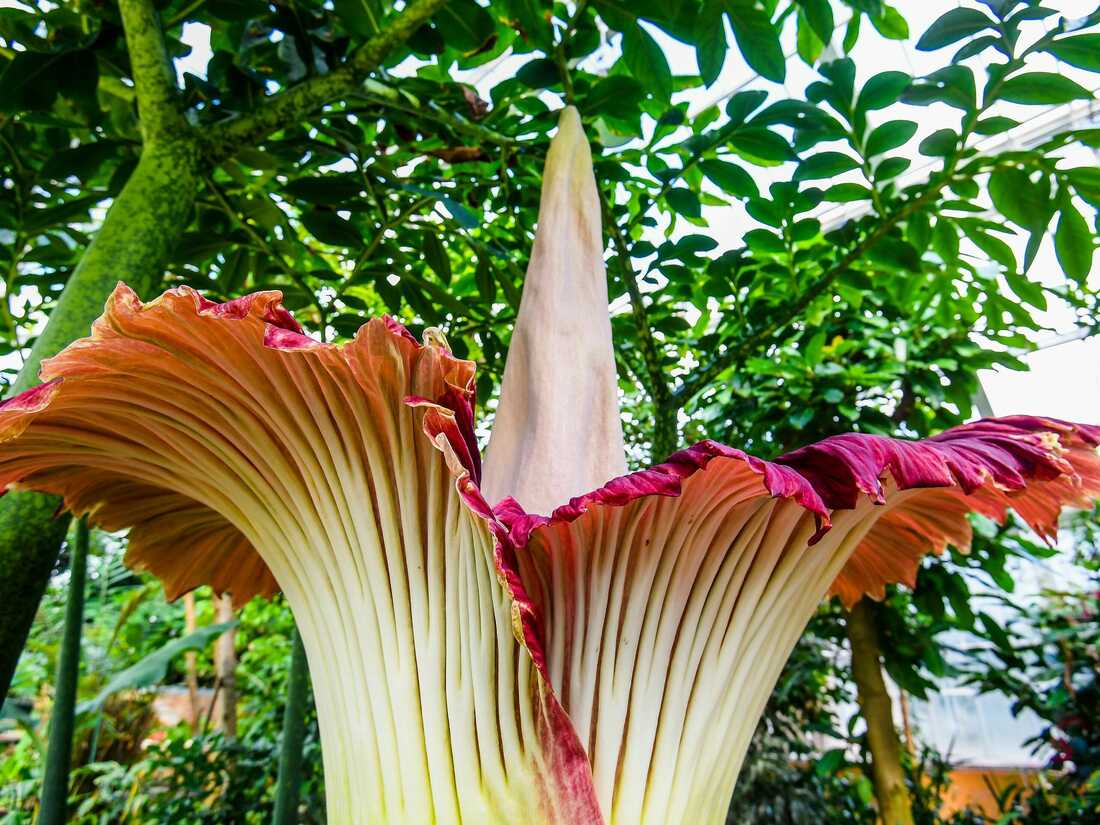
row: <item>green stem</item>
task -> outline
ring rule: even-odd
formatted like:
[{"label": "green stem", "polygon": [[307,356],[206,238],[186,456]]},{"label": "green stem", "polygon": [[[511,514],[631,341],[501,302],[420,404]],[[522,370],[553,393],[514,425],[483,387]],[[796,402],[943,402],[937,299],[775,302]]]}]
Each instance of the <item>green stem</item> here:
[{"label": "green stem", "polygon": [[41,797],[40,825],[63,825],[66,819],[75,716],[75,707],[80,659],[81,632],[83,621],[89,530],[85,520],[77,523],[70,566],[70,579],[63,635],[57,663],[55,695],[49,730],[49,737]]},{"label": "green stem", "polygon": [[396,46],[406,41],[444,5],[448,0],[410,0],[400,13],[355,51],[349,59],[331,72],[314,76],[271,97],[250,111],[216,125],[206,133],[206,156],[215,163],[230,157],[240,148],[254,145],[267,136],[300,121],[305,116],[326,104],[344,99],[361,91],[364,80]]},{"label": "green stem", "polygon": [[295,628],[287,691],[287,701],[284,713],[282,739],[280,753],[276,799],[272,825],[294,825],[298,820],[297,815],[301,781],[301,771],[308,705],[308,663],[300,633]]},{"label": "green stem", "polygon": [[644,299],[637,284],[637,277],[630,263],[630,245],[624,233],[617,223],[609,201],[601,190],[600,195],[601,206],[607,230],[618,251],[616,258],[622,279],[630,300],[632,318],[637,335],[637,343],[645,368],[645,379],[642,383],[650,394],[654,409],[654,426],[651,453],[652,462],[661,462],[675,450],[678,441],[677,422],[677,412],[679,408],[672,395],[661,360],[661,355],[649,321]]},{"label": "green stem", "polygon": [[[38,384],[38,368],[43,359],[52,356],[74,340],[88,334],[92,322],[102,313],[104,302],[121,277],[140,294],[148,296],[159,287],[168,257],[189,221],[190,210],[197,193],[199,177],[198,157],[189,145],[180,143],[147,147],[129,180],[107,213],[104,223],[69,279],[44,331],[37,339],[13,387],[12,395]],[[31,493],[9,493],[0,500],[0,701],[6,695],[18,658],[56,558],[69,519],[55,517],[61,500],[55,497]]]}]

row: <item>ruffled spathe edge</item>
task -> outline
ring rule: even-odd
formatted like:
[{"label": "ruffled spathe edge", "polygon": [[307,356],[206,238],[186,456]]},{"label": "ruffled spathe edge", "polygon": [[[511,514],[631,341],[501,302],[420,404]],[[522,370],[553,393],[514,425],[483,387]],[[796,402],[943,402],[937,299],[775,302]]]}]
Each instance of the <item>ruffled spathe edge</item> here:
[{"label": "ruffled spathe edge", "polygon": [[[816,543],[830,528],[832,511],[854,509],[862,495],[884,505],[888,495],[925,489],[929,503],[944,509],[956,520],[949,524],[934,508],[925,507],[927,529],[922,530],[914,517],[920,510],[920,496],[891,513],[867,537],[831,589],[850,608],[863,594],[881,600],[889,583],[903,583],[913,588],[920,560],[926,553],[941,554],[949,543],[967,553],[970,540],[969,522],[957,520],[972,511],[1002,522],[1008,509],[1014,509],[1039,536],[1050,542],[1057,534],[1057,516],[1064,505],[1088,508],[1100,493],[1100,427],[1035,416],[1012,416],[963,424],[925,440],[909,441],[856,433],[834,436],[768,461],[708,440],[678,452],[659,465],[616,478],[596,490],[571,499],[547,516],[527,513],[513,498],[506,498],[494,507],[496,515],[507,525],[518,548],[525,547],[535,529],[581,519],[592,507],[621,507],[646,496],[680,496],[684,481],[716,460],[737,461],[760,478],[762,495],[792,499],[814,515],[818,528],[810,543]],[[891,531],[908,546],[882,547],[884,535]],[[868,557],[875,551],[894,557],[886,565]]]},{"label": "ruffled spathe edge", "polygon": [[537,672],[540,732],[555,787],[544,791],[546,797],[555,801],[562,822],[580,825],[601,825],[604,821],[595,792],[588,756],[568,715],[551,685],[539,615],[519,573],[517,545],[509,528],[485,499],[478,484],[480,465],[473,428],[473,418],[466,401],[473,396],[457,396],[449,392],[435,401],[419,397],[406,398],[406,404],[424,409],[423,430],[444,455],[455,480],[456,489],[470,511],[485,522],[494,539],[494,564],[499,581],[510,599],[513,635],[531,657]]},{"label": "ruffled spathe edge", "polygon": [[[1100,427],[1030,416],[1014,416],[965,424],[923,441],[905,441],[867,434],[839,434],[767,462],[709,440],[678,452],[656,466],[610,480],[597,490],[575,497],[546,516],[527,513],[511,498],[490,509],[478,490],[478,502],[466,501],[481,517],[493,516],[494,529],[505,532],[514,552],[523,550],[532,531],[549,522],[573,521],[595,506],[619,507],[644,496],[679,496],[683,481],[716,460],[740,462],[760,478],[762,494],[793,499],[813,514],[819,527],[814,542],[830,527],[832,510],[853,508],[861,495],[884,503],[888,484],[895,490],[944,489],[979,513],[1002,519],[1008,506],[1018,510],[1031,527],[1046,540],[1055,535],[1057,510],[1063,504],[1087,506],[1100,491],[1100,462],[1094,448],[1100,444]],[[480,485],[481,459],[474,430],[474,363],[456,358],[439,343],[420,344],[405,327],[388,315],[365,323],[353,342],[330,345],[309,337],[282,304],[279,291],[258,292],[223,303],[212,302],[190,287],[177,287],[146,303],[121,282],[108,300],[104,315],[93,324],[91,335],[42,363],[41,384],[0,404],[0,442],[20,436],[34,417],[49,408],[68,377],[77,379],[89,369],[80,352],[122,335],[129,317],[152,312],[186,313],[227,322],[262,321],[264,347],[288,353],[353,347],[373,324],[385,329],[402,348],[431,350],[446,387],[439,398],[408,397],[405,403],[426,409],[425,428],[434,420],[432,438],[442,433],[475,489]],[[946,543],[969,541],[957,531],[943,531],[922,543],[919,554],[942,551]],[[907,561],[904,571],[895,566],[891,580],[912,583],[916,567]],[[1028,502],[1028,487],[1039,483],[1050,495]],[[880,597],[887,581],[866,581],[866,592]],[[131,339],[127,344],[137,348],[154,345]]]}]

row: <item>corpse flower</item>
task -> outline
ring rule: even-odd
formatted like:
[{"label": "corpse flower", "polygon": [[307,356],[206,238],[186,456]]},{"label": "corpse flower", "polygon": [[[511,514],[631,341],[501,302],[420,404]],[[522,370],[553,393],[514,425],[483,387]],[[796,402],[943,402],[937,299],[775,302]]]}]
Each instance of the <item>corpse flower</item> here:
[{"label": "corpse flower", "polygon": [[1042,535],[1051,536],[1062,505],[1087,506],[1100,489],[1099,428],[1024,417],[979,421],[917,443],[856,434],[831,438],[768,462],[708,440],[641,472],[625,474],[597,199],[589,151],[575,110],[566,109],[548,156],[538,230],[483,476],[474,431],[474,365],[451,355],[441,334],[429,330],[422,344],[391,318],[372,319],[345,345],[325,345],[306,335],[270,291],[218,305],[183,287],[146,304],[120,284],[90,334],[43,365],[41,385],[0,406],[0,483],[62,495],[68,508],[107,530],[130,529],[128,562],[161,577],[171,598],[205,583],[241,602],[282,590],[294,612],[309,655],[322,741],[330,824],[371,823],[649,823],[721,823],[748,743],[783,664],[818,603],[831,592],[850,604],[892,582],[912,582],[922,554],[968,544],[970,511],[1001,519],[1010,507]]}]

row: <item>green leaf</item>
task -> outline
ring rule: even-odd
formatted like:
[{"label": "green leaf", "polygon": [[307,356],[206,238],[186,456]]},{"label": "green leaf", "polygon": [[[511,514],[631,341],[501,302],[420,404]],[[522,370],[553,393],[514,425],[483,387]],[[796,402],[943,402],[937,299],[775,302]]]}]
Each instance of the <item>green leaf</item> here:
[{"label": "green leaf", "polygon": [[481,223],[477,216],[452,198],[441,192],[406,183],[398,183],[395,188],[425,197],[437,199],[447,210],[457,223],[465,229],[473,229],[479,227]]},{"label": "green leaf", "polygon": [[1064,170],[1071,184],[1081,197],[1094,206],[1100,207],[1100,168],[1089,166],[1075,167]]},{"label": "green leaf", "polygon": [[422,234],[423,242],[422,250],[427,264],[443,283],[449,285],[452,279],[452,269],[449,257],[438,235],[432,231],[427,231]]},{"label": "green leaf", "polygon": [[767,98],[767,92],[760,90],[749,90],[734,94],[726,104],[726,113],[730,120],[731,124],[740,124],[745,122],[750,115],[762,105]]},{"label": "green leaf", "polygon": [[807,158],[800,163],[794,174],[795,181],[830,178],[859,167],[859,161],[841,152],[829,151],[819,153]]},{"label": "green leaf", "polygon": [[112,676],[93,698],[82,703],[76,708],[79,715],[98,711],[111,696],[119,691],[136,689],[151,686],[165,678],[170,663],[181,653],[192,650],[199,650],[207,646],[213,639],[237,625],[235,621],[204,627],[182,638],[174,639],[128,668]]},{"label": "green leaf", "polygon": [[1014,294],[1024,302],[1044,311],[1047,307],[1046,296],[1042,285],[1034,283],[1025,276],[1010,271],[1004,273],[1006,282]]},{"label": "green leaf", "polygon": [[814,365],[821,363],[823,351],[826,340],[826,330],[818,330],[805,345],[803,349],[803,354],[807,363]]},{"label": "green leaf", "polygon": [[424,56],[440,55],[446,50],[447,46],[437,28],[429,23],[421,26],[409,37],[407,44],[410,50],[419,55]]},{"label": "green leaf", "polygon": [[695,33],[695,42],[696,58],[702,80],[707,87],[711,86],[720,76],[726,57],[728,49],[724,22],[721,13],[716,17],[701,15],[698,20]]},{"label": "green leaf", "polygon": [[685,256],[690,258],[704,252],[710,251],[718,247],[718,242],[710,236],[699,234],[684,235],[674,246],[677,255],[683,260]]},{"label": "green leaf", "polygon": [[919,272],[921,268],[920,253],[908,242],[892,237],[887,236],[882,238],[867,250],[867,258],[875,263],[897,269]]},{"label": "green leaf", "polygon": [[803,242],[811,240],[818,237],[821,231],[821,223],[817,219],[811,218],[805,218],[795,222],[790,231],[790,236],[793,241],[798,242]]},{"label": "green leaf", "polygon": [[999,167],[989,177],[988,190],[994,207],[1007,219],[1026,229],[1044,231],[1051,215],[1050,193],[1049,185],[1044,186],[1033,183],[1028,172],[1016,167]]},{"label": "green leaf", "polygon": [[855,183],[842,183],[831,186],[825,191],[824,196],[824,200],[832,202],[851,202],[863,200],[867,200],[871,198],[871,192],[866,186]]},{"label": "green leaf", "polygon": [[25,210],[23,218],[22,227],[26,232],[35,233],[51,227],[87,220],[90,209],[105,199],[106,194],[101,193],[73,198],[42,209],[32,208]]},{"label": "green leaf", "polygon": [[312,235],[318,240],[329,245],[345,247],[357,247],[362,245],[362,240],[358,231],[347,221],[332,211],[318,209],[314,209],[302,213],[301,222]]},{"label": "green leaf", "polygon": [[918,127],[915,122],[904,120],[893,120],[882,124],[874,129],[868,137],[865,149],[867,156],[872,157],[888,152],[901,146],[908,142],[916,132]]},{"label": "green leaf", "polygon": [[72,148],[53,153],[45,160],[40,172],[46,178],[62,181],[71,175],[86,183],[96,174],[105,162],[117,156],[119,144],[115,141],[102,139],[81,144]]},{"label": "green leaf", "polygon": [[755,197],[759,195],[758,188],[751,175],[740,166],[726,161],[710,159],[699,162],[700,169],[705,176],[726,193],[739,197]]},{"label": "green leaf", "polygon": [[[835,101],[836,109],[843,111],[853,100],[856,69],[854,61],[849,58],[842,58],[825,63],[819,68],[819,72],[830,81],[831,89],[827,96],[831,101]],[[816,86],[821,84],[813,84],[807,89],[807,93]]]},{"label": "green leaf", "polygon": [[796,157],[785,139],[776,133],[763,128],[754,127],[737,131],[730,137],[729,142],[733,149],[750,160],[760,160],[774,162],[792,160]]},{"label": "green leaf", "polygon": [[540,0],[507,0],[507,5],[510,9],[512,17],[518,22],[521,30],[521,41],[525,39],[529,40],[536,46],[549,53],[553,47],[551,25],[543,15]]},{"label": "green leaf", "polygon": [[1003,48],[1003,44],[1000,38],[993,35],[986,35],[973,39],[965,44],[952,56],[951,63],[955,64],[980,54],[991,48]]},{"label": "green leaf", "polygon": [[253,268],[253,252],[245,247],[238,247],[226,256],[225,263],[219,267],[217,282],[219,290],[226,294],[232,294],[244,284]]},{"label": "green leaf", "polygon": [[[986,636],[1002,651],[1009,653],[1014,652],[1014,647],[1008,635],[998,622],[989,615],[983,612],[979,615],[979,619],[985,631]],[[1011,588],[1005,588],[1011,590]]]},{"label": "green leaf", "polygon": [[1094,248],[1094,239],[1085,219],[1067,198],[1062,199],[1054,240],[1056,257],[1066,275],[1079,282],[1083,281],[1091,271]]},{"label": "green leaf", "polygon": [[494,300],[496,293],[496,283],[491,270],[491,265],[487,255],[479,253],[477,265],[475,271],[475,281],[480,299],[486,302],[490,302]]},{"label": "green leaf", "polygon": [[701,207],[699,199],[695,192],[686,188],[681,187],[671,189],[665,196],[666,201],[671,208],[678,213],[687,217],[694,218],[701,218]]},{"label": "green leaf", "polygon": [[744,234],[744,241],[753,252],[760,254],[781,254],[787,251],[782,239],[773,232],[765,229],[754,229]]},{"label": "green leaf", "polygon": [[606,114],[624,119],[636,118],[639,113],[638,107],[645,94],[643,87],[633,78],[622,75],[611,75],[597,82],[587,96],[585,111]]},{"label": "green leaf", "polygon": [[862,15],[857,13],[852,14],[846,27],[842,43],[842,49],[845,54],[850,54],[858,39]]},{"label": "green leaf", "polygon": [[494,20],[487,10],[474,2],[446,4],[434,17],[438,29],[448,45],[463,53],[472,53],[482,48],[495,33]]},{"label": "green leaf", "polygon": [[521,83],[531,89],[543,89],[551,87],[561,82],[558,66],[553,60],[546,58],[538,58],[529,61],[521,66],[516,73],[516,79]]},{"label": "green leaf", "polygon": [[745,205],[746,211],[752,218],[773,228],[780,228],[784,220],[784,210],[774,201],[763,198],[750,198]]},{"label": "green leaf", "polygon": [[[362,36],[368,37],[380,31],[383,13],[380,0],[333,0],[335,14],[344,24],[349,31]],[[262,8],[261,14],[267,12],[267,4],[261,1],[258,5]]]},{"label": "green leaf", "polygon": [[808,66],[814,66],[824,49],[824,44],[807,21],[804,15],[800,9],[797,18],[796,50],[799,56]]},{"label": "green leaf", "polygon": [[315,176],[301,177],[288,182],[284,187],[284,192],[296,198],[314,203],[333,205],[341,205],[358,198],[363,190],[362,182],[350,176],[336,175]]},{"label": "green leaf", "polygon": [[903,93],[901,100],[912,105],[927,105],[934,102],[942,102],[957,108],[970,111],[976,108],[976,86],[972,70],[968,66],[956,65],[941,69],[915,82]]},{"label": "green leaf", "polygon": [[[207,0],[204,7],[216,18],[227,21],[240,22],[268,14],[268,4],[262,0]],[[341,16],[338,10],[336,15]]]},{"label": "green leaf", "polygon": [[863,112],[885,108],[897,102],[911,81],[911,77],[903,72],[893,71],[887,71],[875,75],[867,81],[860,93],[856,109]]},{"label": "green leaf", "polygon": [[1004,82],[997,97],[1002,100],[1015,103],[1032,105],[1059,104],[1081,99],[1091,99],[1092,95],[1088,90],[1073,80],[1058,74],[1046,72],[1030,72],[1021,75],[1017,75]]},{"label": "green leaf", "polygon": [[908,158],[900,157],[891,157],[883,160],[875,166],[873,175],[876,180],[882,181],[891,180],[906,171],[912,163]]},{"label": "green leaf", "polygon": [[833,748],[833,750],[826,751],[824,756],[818,760],[814,767],[814,772],[820,777],[832,777],[839,769],[844,767],[847,761],[844,755],[844,748]]},{"label": "green leaf", "polygon": [[803,14],[820,41],[825,44],[831,42],[835,27],[834,15],[829,0],[797,0]]},{"label": "green leaf", "polygon": [[953,129],[940,129],[925,137],[919,145],[918,150],[923,155],[934,157],[945,157],[953,152],[958,144],[959,136]]},{"label": "green leaf", "polygon": [[781,83],[785,80],[786,63],[778,32],[771,22],[767,14],[756,6],[754,0],[727,0],[725,8],[740,52],[750,67],[766,79]]},{"label": "green leaf", "polygon": [[975,133],[985,136],[1000,134],[1013,128],[1019,125],[1019,122],[1011,118],[1000,116],[992,116],[981,119],[975,124]]},{"label": "green leaf", "polygon": [[956,8],[950,10],[937,19],[920,38],[915,48],[922,51],[930,51],[938,49],[993,26],[995,22],[979,10],[964,8]]},{"label": "green leaf", "polygon": [[881,15],[869,15],[872,25],[885,38],[896,41],[909,39],[909,26],[904,17],[893,6],[883,5]]},{"label": "green leaf", "polygon": [[932,243],[933,249],[945,263],[951,263],[957,260],[959,255],[959,239],[957,230],[950,220],[940,217],[937,221],[933,230]]},{"label": "green leaf", "polygon": [[59,94],[74,99],[85,99],[94,94],[98,80],[97,60],[91,50],[74,50],[65,52],[43,53],[29,51],[17,52],[0,74],[0,112],[43,111],[50,109]]},{"label": "green leaf", "polygon": [[1059,60],[1075,67],[1091,71],[1100,71],[1100,33],[1091,33],[1055,40],[1044,49]]},{"label": "green leaf", "polygon": [[980,228],[967,219],[960,222],[967,237],[983,252],[993,261],[998,263],[1007,270],[1014,272],[1017,268],[1015,254],[1006,242]]},{"label": "green leaf", "polygon": [[633,76],[658,99],[666,103],[670,100],[673,88],[672,74],[663,51],[653,37],[636,23],[624,31],[622,48],[624,61]]}]

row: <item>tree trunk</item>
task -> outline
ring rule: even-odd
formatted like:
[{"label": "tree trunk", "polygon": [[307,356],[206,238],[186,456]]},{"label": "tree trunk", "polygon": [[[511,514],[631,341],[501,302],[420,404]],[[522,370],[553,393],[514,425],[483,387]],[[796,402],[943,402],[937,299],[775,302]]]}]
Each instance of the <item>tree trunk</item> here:
[{"label": "tree trunk", "polygon": [[867,739],[871,757],[872,780],[882,825],[914,825],[911,796],[906,785],[902,761],[902,748],[892,717],[892,702],[886,687],[880,661],[880,648],[872,605],[865,598],[852,609],[847,618],[847,629],[851,648],[853,677],[857,687],[859,705],[867,726]]},{"label": "tree trunk", "polygon": [[301,769],[306,728],[306,719],[309,703],[307,658],[300,633],[295,628],[287,691],[287,702],[284,713],[275,806],[272,825],[293,825],[297,822],[301,780]]},{"label": "tree trunk", "polygon": [[[188,222],[199,184],[200,167],[197,149],[188,141],[145,148],[140,160],[72,275],[42,334],[38,337],[11,392],[17,393],[37,384],[40,361],[57,353],[75,339],[88,334],[92,321],[102,313],[104,303],[117,282],[122,279],[146,298],[159,286],[166,261]],[[0,498],[0,702],[5,697],[20,654],[67,528],[68,516],[55,518],[60,502],[56,497],[20,492]]]},{"label": "tree trunk", "polygon": [[[221,702],[218,714],[218,726],[228,738],[235,739],[237,734],[237,703],[236,680],[237,657],[235,648],[236,632],[235,628],[229,628],[215,642],[215,667],[220,689]],[[216,623],[224,623],[233,621],[234,615],[231,595],[227,594],[215,598]]]}]

